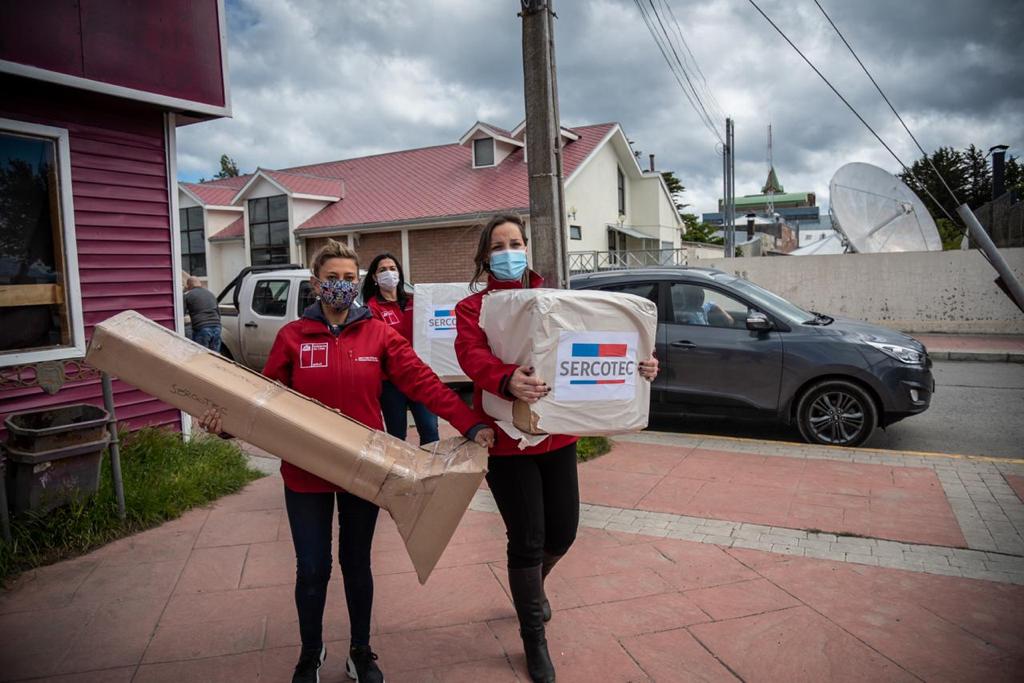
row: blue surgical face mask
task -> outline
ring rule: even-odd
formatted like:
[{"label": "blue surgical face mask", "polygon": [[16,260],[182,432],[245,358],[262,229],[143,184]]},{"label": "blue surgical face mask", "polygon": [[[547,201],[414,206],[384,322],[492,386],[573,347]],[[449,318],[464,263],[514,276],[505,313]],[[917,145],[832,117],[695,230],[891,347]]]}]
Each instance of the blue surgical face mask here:
[{"label": "blue surgical face mask", "polygon": [[348,309],[356,297],[358,292],[358,286],[356,282],[345,280],[318,280],[320,283],[320,297],[321,302],[335,310],[340,311]]},{"label": "blue surgical face mask", "polygon": [[491,253],[489,259],[489,268],[494,277],[499,280],[511,281],[520,279],[527,268],[527,255],[525,250],[511,249]]}]

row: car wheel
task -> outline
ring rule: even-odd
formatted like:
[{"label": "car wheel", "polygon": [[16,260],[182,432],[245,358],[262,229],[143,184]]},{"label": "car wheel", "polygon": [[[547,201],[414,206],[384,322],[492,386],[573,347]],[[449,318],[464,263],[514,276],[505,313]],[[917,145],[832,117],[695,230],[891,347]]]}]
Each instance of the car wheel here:
[{"label": "car wheel", "polygon": [[811,443],[853,447],[860,445],[869,438],[876,428],[878,420],[877,409],[871,396],[860,386],[851,382],[839,380],[826,380],[810,387],[801,397],[798,403],[796,414],[799,430],[804,440]]}]

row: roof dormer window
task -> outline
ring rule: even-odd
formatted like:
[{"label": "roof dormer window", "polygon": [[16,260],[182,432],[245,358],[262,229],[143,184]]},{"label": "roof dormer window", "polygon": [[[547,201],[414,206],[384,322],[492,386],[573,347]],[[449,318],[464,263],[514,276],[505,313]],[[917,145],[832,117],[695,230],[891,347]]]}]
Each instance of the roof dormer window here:
[{"label": "roof dormer window", "polygon": [[475,168],[495,166],[495,143],[493,138],[489,137],[475,139],[473,142],[473,153],[474,159],[473,164]]}]

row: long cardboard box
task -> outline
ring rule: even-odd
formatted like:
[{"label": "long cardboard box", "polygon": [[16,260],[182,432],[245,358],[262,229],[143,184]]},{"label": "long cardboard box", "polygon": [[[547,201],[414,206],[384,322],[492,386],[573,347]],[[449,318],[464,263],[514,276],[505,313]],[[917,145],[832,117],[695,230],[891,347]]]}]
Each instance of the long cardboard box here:
[{"label": "long cardboard box", "polygon": [[212,406],[220,409],[226,431],[386,509],[394,519],[421,583],[425,582],[443,552],[486,472],[487,451],[462,438],[448,439],[423,450],[347,418],[340,413],[207,350],[134,311],[126,311],[96,325],[85,361],[188,413],[200,415]]},{"label": "long cardboard box", "polygon": [[523,446],[536,442],[541,434],[604,435],[642,430],[648,423],[650,383],[639,377],[637,363],[652,356],[657,330],[657,310],[653,301],[633,295],[592,290],[518,289],[495,291],[484,297],[480,321],[494,354],[504,362],[534,367],[537,375],[553,388],[550,394],[533,404],[509,400],[484,392],[483,411],[495,418],[499,426]]}]

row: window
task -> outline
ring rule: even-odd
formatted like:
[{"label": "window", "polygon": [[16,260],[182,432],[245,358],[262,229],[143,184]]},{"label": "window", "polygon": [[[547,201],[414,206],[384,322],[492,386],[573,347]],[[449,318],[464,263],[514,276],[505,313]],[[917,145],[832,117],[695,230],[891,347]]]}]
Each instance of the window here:
[{"label": "window", "polygon": [[78,277],[67,130],[0,118],[0,366],[84,356],[85,345]]},{"label": "window", "polygon": [[746,330],[746,319],[750,309],[745,304],[718,290],[691,284],[676,282],[671,285],[671,299],[673,319],[675,323],[680,324],[739,329]]},{"label": "window", "polygon": [[256,314],[269,317],[285,317],[290,282],[286,280],[261,280],[256,283],[253,294],[252,308]]},{"label": "window", "polygon": [[191,207],[184,209],[180,209],[180,220],[182,268],[191,275],[199,277],[207,276],[206,265],[205,242],[202,207]]},{"label": "window", "polygon": [[290,255],[289,246],[288,214],[287,197],[283,195],[248,200],[250,235],[250,252],[252,265],[285,264],[289,262]]},{"label": "window", "polygon": [[581,226],[577,225],[569,225],[570,239],[575,240],[582,240],[582,233]]},{"label": "window", "polygon": [[297,309],[297,316],[300,317],[305,309],[316,301],[316,295],[308,280],[305,280],[300,283]]},{"label": "window", "polygon": [[[658,297],[659,283],[655,282],[646,282],[644,283],[633,283],[614,285],[604,287],[603,291],[615,292],[629,294],[642,297],[647,299],[658,305]],[[659,319],[663,318],[659,308]]]},{"label": "window", "polygon": [[478,167],[493,166],[495,162],[494,139],[489,137],[474,140],[473,146],[474,154],[474,166]]},{"label": "window", "polygon": [[625,215],[626,211],[626,191],[624,175],[621,168],[617,168],[617,181],[618,203],[618,213],[621,215]]}]

